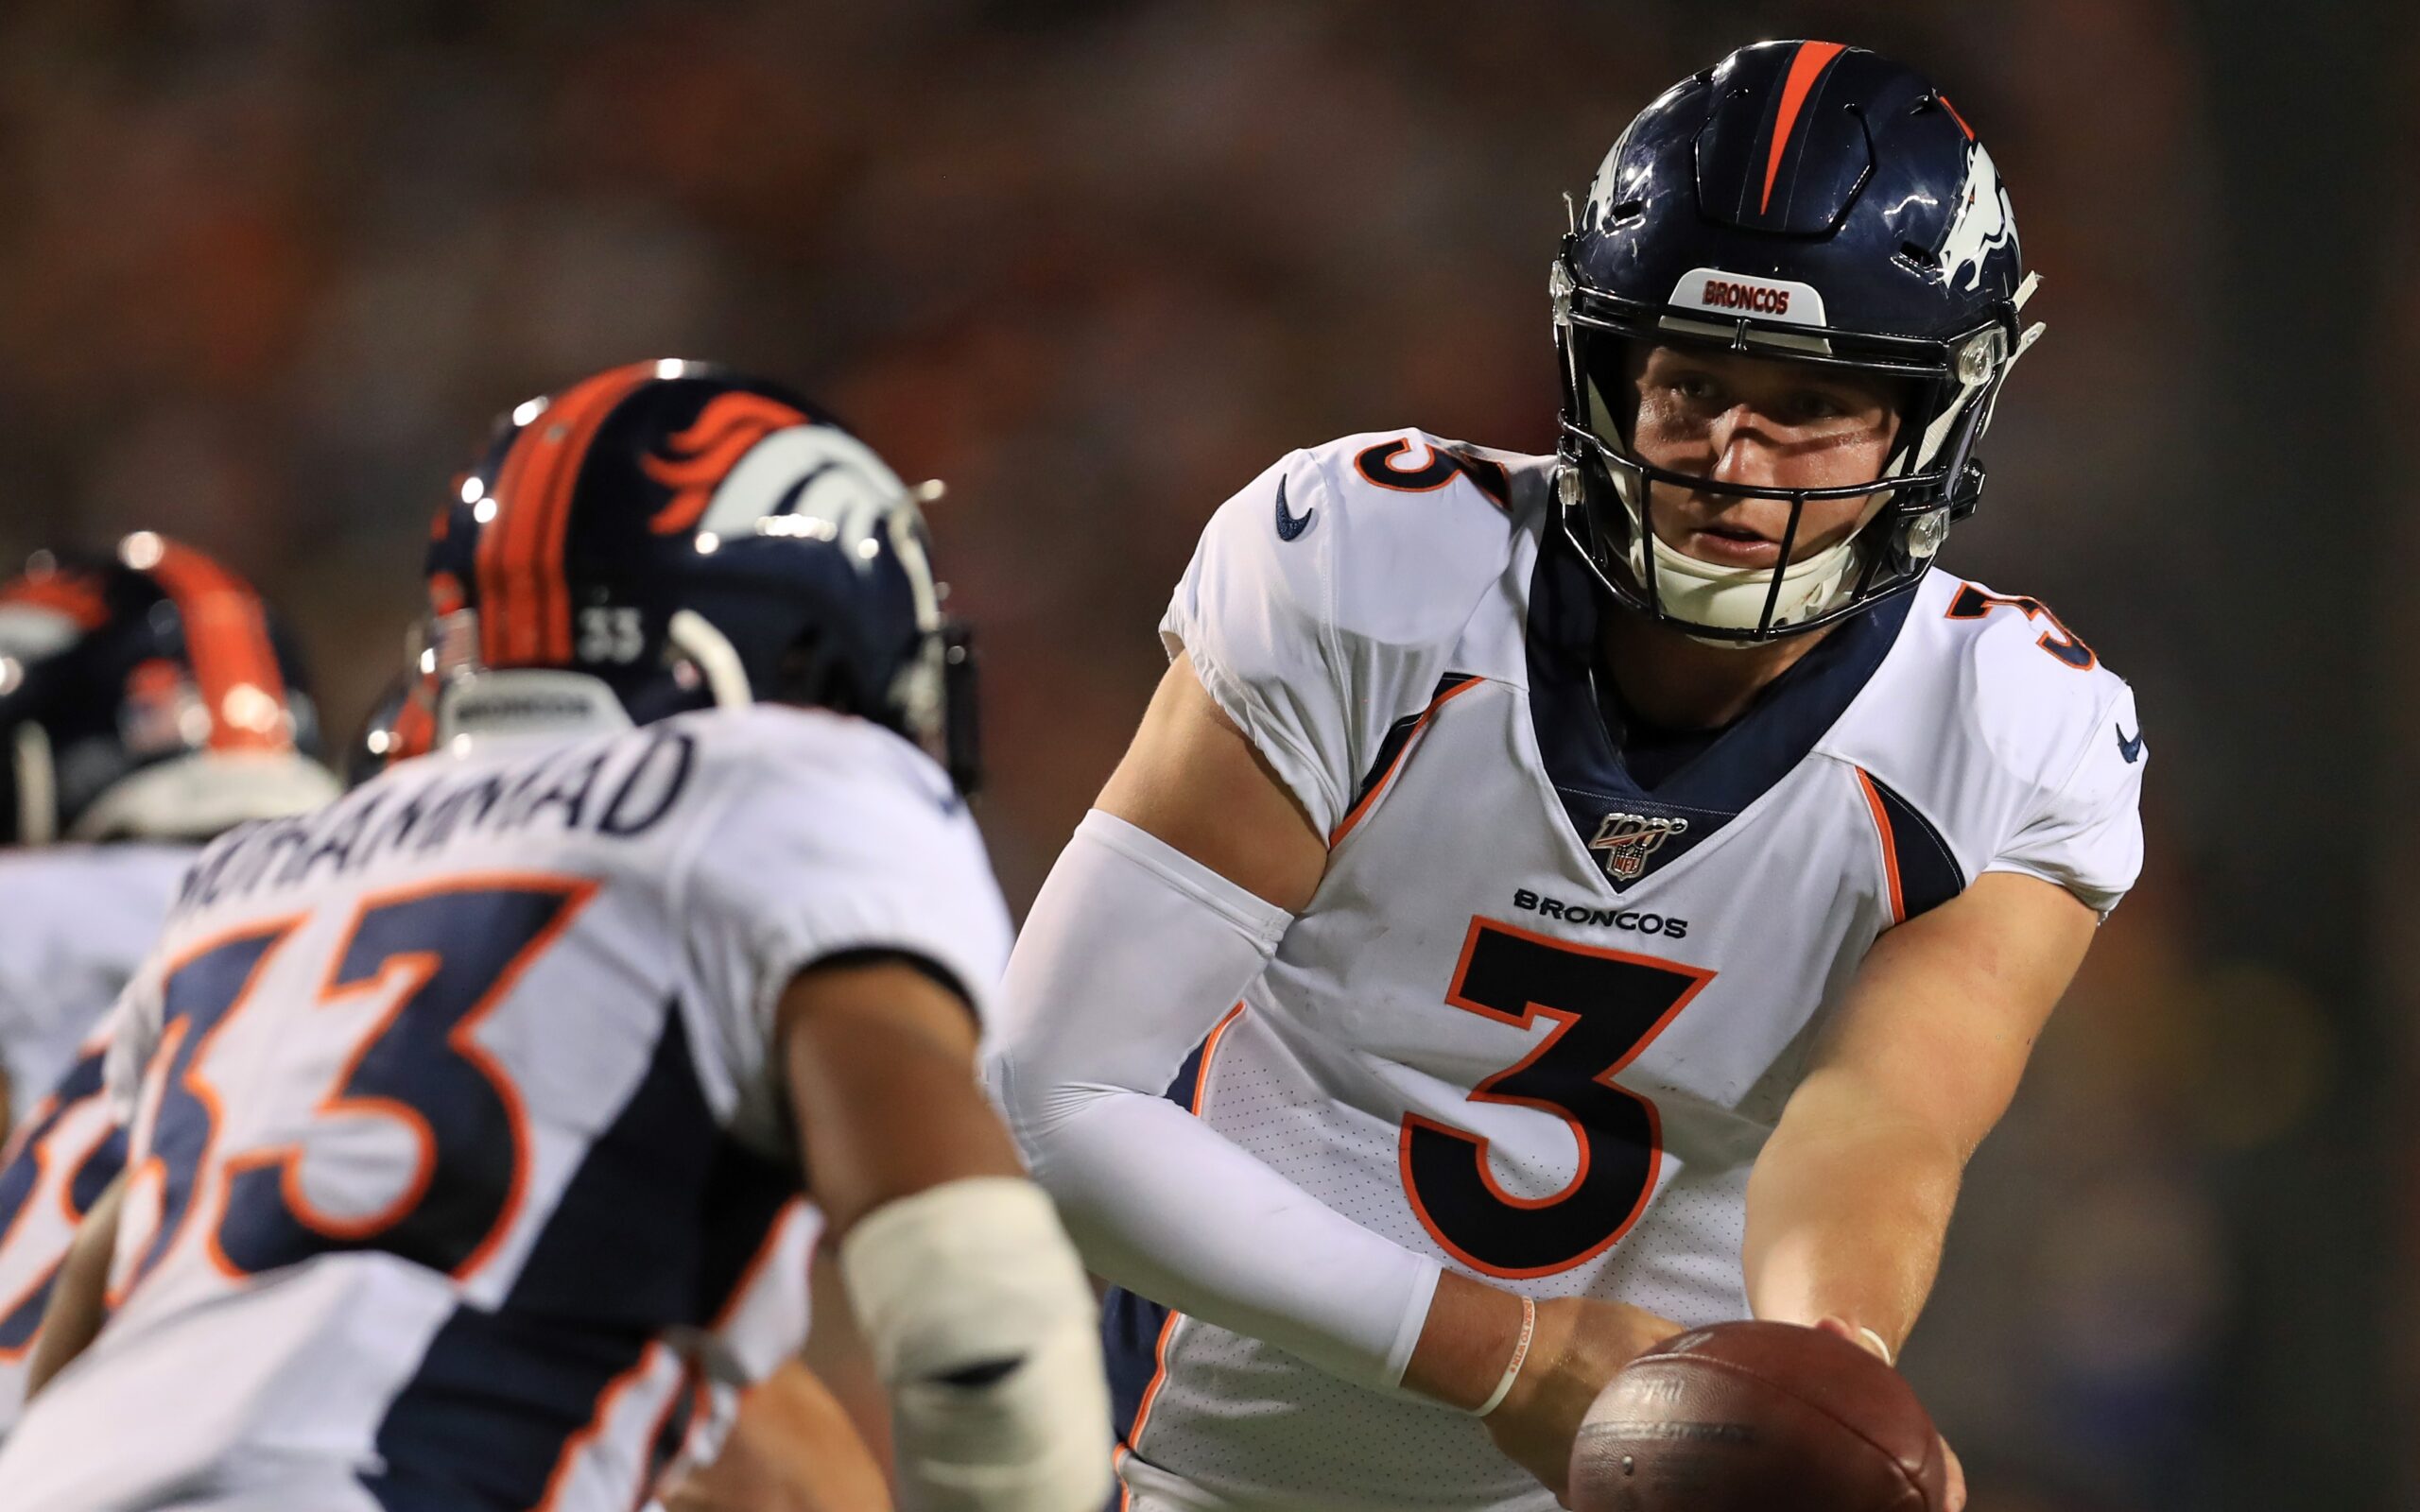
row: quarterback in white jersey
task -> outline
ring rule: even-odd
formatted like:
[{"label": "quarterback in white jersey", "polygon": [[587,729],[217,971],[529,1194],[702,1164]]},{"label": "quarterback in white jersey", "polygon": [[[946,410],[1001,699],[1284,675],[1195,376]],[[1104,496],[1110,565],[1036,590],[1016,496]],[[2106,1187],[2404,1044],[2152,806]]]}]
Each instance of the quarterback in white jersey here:
[{"label": "quarterback in white jersey", "polygon": [[782,1218],[804,1184],[837,1234],[843,1275],[892,1400],[901,1482],[922,1505],[1069,1512],[1097,1505],[1108,1483],[1108,1409],[1083,1273],[971,1076],[976,1032],[1008,946],[1009,922],[954,777],[918,747],[953,751],[950,650],[913,501],[867,447],[775,387],[692,364],[651,363],[606,371],[519,411],[441,519],[431,560],[437,745],[307,816],[244,827],[209,847],[186,879],[162,944],[120,1002],[107,1080],[130,1123],[129,1173],[85,1224],[39,1340],[27,1416],[0,1456],[0,1504],[79,1509],[624,1509],[647,1500],[700,1411],[779,1361],[740,1357],[732,1341],[781,1334],[743,1321],[766,1266],[804,1264],[804,1230]]},{"label": "quarterback in white jersey", "polygon": [[0,1435],[15,1423],[31,1342],[78,1220],[123,1163],[124,1140],[101,1095],[102,1018],[157,938],[181,878],[205,838],[237,822],[302,812],[335,795],[335,779],[316,758],[317,724],[297,660],[274,616],[249,585],[202,553],[155,535],[135,534],[108,558],[44,551],[0,595],[0,1125],[15,1119],[0,1175]]},{"label": "quarterback in white jersey", "polygon": [[1217,512],[1160,627],[1174,662],[1133,746],[1044,886],[1011,963],[994,1088],[1093,1267],[1120,1284],[1108,1325],[1125,1503],[1134,1508],[1543,1508],[1554,1504],[1581,1417],[1621,1364],[1678,1328],[1754,1315],[1832,1329],[1890,1358],[1928,1291],[1964,1160],[2007,1104],[2035,1034],[2138,866],[2142,734],[2127,686],[2042,607],[1933,566],[1941,538],[1981,490],[1971,450],[2016,352],[2025,280],[1990,161],[1937,90],[1870,52],[1788,42],[1752,46],[1658,99],[1615,147],[1556,266],[1566,424],[1556,456],[1493,453],[1413,430],[1365,434],[1285,457]]}]

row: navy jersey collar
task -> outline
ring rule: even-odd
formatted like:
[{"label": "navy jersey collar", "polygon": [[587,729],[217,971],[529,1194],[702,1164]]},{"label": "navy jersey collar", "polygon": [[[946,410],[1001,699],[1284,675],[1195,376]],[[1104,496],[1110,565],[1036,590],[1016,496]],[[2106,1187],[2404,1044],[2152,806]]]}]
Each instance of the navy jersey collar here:
[{"label": "navy jersey collar", "polygon": [[1750,709],[1701,751],[1650,789],[1636,781],[1606,729],[1592,685],[1602,604],[1585,571],[1559,532],[1547,530],[1532,576],[1526,635],[1531,716],[1547,772],[1577,833],[1616,890],[1627,886],[1709,838],[1796,767],[1862,690],[1896,641],[1915,596],[1905,593],[1842,623],[1760,694]]}]

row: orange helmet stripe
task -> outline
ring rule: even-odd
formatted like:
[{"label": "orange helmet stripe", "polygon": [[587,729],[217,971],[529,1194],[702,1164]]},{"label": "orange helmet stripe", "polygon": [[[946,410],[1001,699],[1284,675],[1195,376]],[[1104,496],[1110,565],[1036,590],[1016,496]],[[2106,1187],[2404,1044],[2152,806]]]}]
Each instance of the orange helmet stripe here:
[{"label": "orange helmet stripe", "polygon": [[572,611],[563,564],[574,487],[588,448],[605,419],[624,398],[653,376],[655,365],[642,362],[594,375],[562,393],[516,437],[507,453],[492,494],[498,513],[482,532],[476,555],[483,662],[492,666],[567,664],[573,658]]},{"label": "orange helmet stripe", "polygon": [[285,685],[261,599],[249,584],[200,552],[163,540],[161,558],[147,573],[177,608],[183,627],[188,657],[211,722],[209,747],[216,750],[291,750],[292,740]]},{"label": "orange helmet stripe", "polygon": [[1818,77],[1836,56],[1846,49],[1842,44],[1819,42],[1803,42],[1793,55],[1778,106],[1759,207],[1759,215],[1767,211],[1778,169],[1804,103]]},{"label": "orange helmet stripe", "polygon": [[523,529],[532,511],[518,505],[523,495],[521,482],[535,449],[534,441],[544,412],[519,434],[508,451],[486,495],[496,504],[497,513],[481,530],[474,562],[477,584],[481,662],[493,665],[508,662],[512,640],[510,618],[525,595],[515,593],[509,585],[506,563],[520,558],[510,539]]},{"label": "orange helmet stripe", "polygon": [[1935,96],[1970,142],[1976,140],[1976,134],[1946,96],[1936,92]]}]

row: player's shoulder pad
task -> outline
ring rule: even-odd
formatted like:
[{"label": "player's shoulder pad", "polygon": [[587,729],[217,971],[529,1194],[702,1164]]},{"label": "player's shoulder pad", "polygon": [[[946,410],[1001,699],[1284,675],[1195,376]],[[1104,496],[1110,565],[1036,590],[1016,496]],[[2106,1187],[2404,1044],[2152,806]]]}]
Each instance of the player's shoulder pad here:
[{"label": "player's shoulder pad", "polygon": [[[989,936],[991,915],[1006,919],[981,835],[965,802],[939,765],[908,739],[871,721],[821,709],[759,704],[682,716],[697,734],[701,776],[715,790],[693,847],[696,870],[725,897],[769,893],[853,895],[869,908],[873,898],[926,898],[936,917],[950,916]],[[840,909],[828,902],[818,908],[826,917]]]},{"label": "player's shoulder pad", "polygon": [[[717,788],[673,886],[673,904],[700,928],[734,926],[760,951],[806,960],[817,951],[874,944],[927,956],[946,969],[979,1007],[1005,962],[1011,928],[978,829],[941,766],[907,739],[873,722],[823,710],[762,704],[680,716],[697,735],[702,777]],[[794,960],[776,960],[755,988],[786,983]],[[763,1006],[761,989],[746,997]]]},{"label": "player's shoulder pad", "polygon": [[905,737],[869,720],[819,708],[761,702],[739,709],[712,711],[692,716],[701,769],[717,785],[740,788],[734,800],[793,807],[868,804],[935,816],[950,828],[973,828],[963,802],[940,765]]},{"label": "player's shoulder pad", "polygon": [[1230,571],[1250,572],[1273,595],[1343,641],[1409,649],[1453,641],[1484,593],[1503,576],[1516,545],[1514,505],[1524,458],[1494,453],[1413,429],[1360,433],[1289,454],[1222,506],[1203,537],[1202,551],[1221,556]]},{"label": "player's shoulder pad", "polygon": [[2005,770],[2043,786],[2061,785],[2094,743],[2108,746],[2123,765],[2129,736],[2139,736],[2130,688],[2091,645],[2047,605],[2031,595],[1999,593],[1986,584],[1938,574],[1913,608],[1948,653],[1948,666],[1969,691],[1956,704],[1965,712],[1973,732]]}]

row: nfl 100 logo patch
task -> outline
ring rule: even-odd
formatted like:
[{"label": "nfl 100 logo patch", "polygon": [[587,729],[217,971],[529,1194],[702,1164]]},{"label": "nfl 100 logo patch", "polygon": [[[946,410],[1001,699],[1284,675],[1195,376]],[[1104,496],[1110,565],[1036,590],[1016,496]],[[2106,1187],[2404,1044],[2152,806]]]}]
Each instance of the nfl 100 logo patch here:
[{"label": "nfl 100 logo patch", "polygon": [[1616,812],[1605,814],[1588,848],[1598,854],[1607,875],[1619,882],[1634,881],[1646,871],[1650,857],[1670,837],[1687,832],[1690,822],[1685,817],[1665,817]]}]

